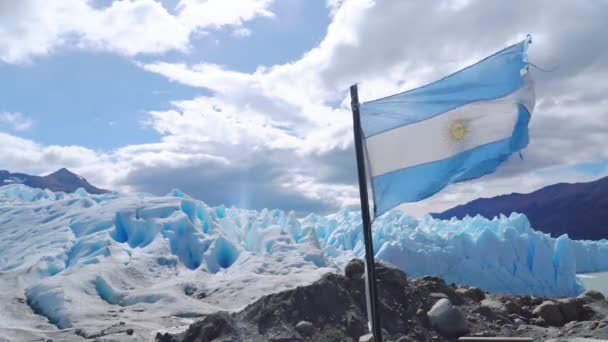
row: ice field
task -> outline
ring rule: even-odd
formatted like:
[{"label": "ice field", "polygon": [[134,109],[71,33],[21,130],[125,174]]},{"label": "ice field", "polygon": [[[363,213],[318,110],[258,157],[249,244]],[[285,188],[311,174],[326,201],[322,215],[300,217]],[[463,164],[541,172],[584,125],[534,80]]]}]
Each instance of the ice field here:
[{"label": "ice field", "polygon": [[[0,339],[31,338],[50,336],[59,329],[80,329],[81,334],[91,336],[119,322],[146,332],[179,330],[205,313],[220,310],[236,310],[265,294],[312,282],[326,272],[339,270],[354,256],[362,257],[363,251],[360,213],[346,210],[327,216],[309,215],[302,218],[280,210],[255,211],[221,207],[211,207],[176,190],[165,196],[138,194],[117,194],[91,195],[81,190],[71,194],[35,189],[22,185],[9,185],[0,190]],[[416,219],[396,210],[379,217],[374,224],[374,240],[376,257],[398,266],[409,275],[439,275],[449,282],[478,286],[487,291],[573,297],[584,289],[575,274],[608,270],[608,241],[592,242],[572,241],[565,236],[554,238],[532,229],[525,216],[517,214],[488,220],[481,217],[447,221],[436,220],[428,216]]]}]

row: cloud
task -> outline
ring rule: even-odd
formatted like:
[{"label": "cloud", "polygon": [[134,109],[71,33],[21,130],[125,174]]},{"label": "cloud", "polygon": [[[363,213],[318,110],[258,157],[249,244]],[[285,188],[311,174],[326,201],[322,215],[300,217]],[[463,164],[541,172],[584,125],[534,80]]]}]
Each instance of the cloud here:
[{"label": "cloud", "polygon": [[[85,168],[98,166],[100,162],[107,161],[107,156],[86,148],[79,146],[65,146],[53,145],[45,146],[28,139],[20,138],[10,134],[0,132],[0,154],[2,157],[2,167],[14,171],[24,171],[38,173],[53,171],[62,167],[79,168]],[[102,169],[99,173],[103,173]]]},{"label": "cloud", "polygon": [[[544,0],[503,2],[450,0],[436,2],[410,1],[328,0],[327,4],[332,20],[322,41],[296,61],[243,72],[204,62],[195,64],[169,63],[160,57],[155,63],[137,63],[141,68],[164,76],[173,81],[203,89],[205,95],[173,102],[171,109],[150,111],[145,122],[146,127],[160,133],[161,139],[155,143],[127,146],[112,151],[77,153],[82,157],[71,161],[62,153],[55,153],[31,141],[23,141],[24,146],[31,146],[23,156],[13,151],[8,159],[14,166],[42,160],[71,163],[88,179],[123,189],[164,193],[176,186],[214,205],[222,203],[254,208],[275,207],[305,211],[331,211],[343,206],[356,206],[358,199],[352,142],[352,128],[347,89],[350,84],[359,82],[361,99],[368,100],[421,85],[457,70],[531,33],[535,39],[530,51],[531,62],[548,68],[557,67],[553,72],[532,71],[537,81],[538,105],[531,123],[531,144],[523,153],[523,161],[515,155],[494,174],[474,181],[455,185],[421,203],[405,206],[408,211],[416,214],[440,210],[480,196],[490,196],[512,191],[525,192],[559,181],[584,181],[606,174],[608,170],[591,174],[573,166],[608,159],[605,134],[608,130],[608,104],[604,97],[608,86],[608,49],[602,40],[608,24],[604,19],[608,4],[602,1],[577,2]],[[144,28],[152,17],[168,30],[132,46],[128,28],[119,40],[114,31],[87,35],[87,29],[48,30],[60,38],[129,55],[145,52],[187,49],[192,33],[203,34],[218,27],[229,26],[232,31],[241,29],[244,22],[258,16],[271,16],[267,1],[250,1],[249,5],[228,10],[232,3],[225,1],[181,1],[171,15],[159,5],[142,0],[115,3],[103,9],[96,9],[100,18],[137,18]],[[43,54],[58,45],[54,42],[46,49],[21,54]],[[209,8],[220,11],[223,15],[209,16]],[[65,152],[74,147],[53,147]],[[0,56],[10,55],[0,47]]]},{"label": "cloud", "polygon": [[[321,151],[327,155],[338,154],[351,146],[352,137],[346,90],[351,83],[359,82],[362,100],[376,98],[421,85],[457,70],[507,45],[523,39],[528,32],[535,37],[530,52],[532,62],[548,68],[559,66],[555,72],[544,72],[534,69],[533,74],[537,81],[538,106],[531,125],[532,142],[523,154],[524,160],[514,157],[495,175],[452,187],[444,193],[416,206],[421,212],[485,195],[514,191],[528,191],[564,178],[586,180],[588,175],[563,170],[578,163],[606,159],[608,155],[604,138],[608,113],[603,95],[608,87],[605,76],[608,71],[608,49],[600,41],[607,24],[600,14],[608,11],[607,4],[601,1],[579,4],[563,1],[517,1],[513,3],[474,1],[443,1],[438,4],[415,2],[349,0],[327,2],[332,14],[332,21],[322,42],[298,60],[287,64],[258,68],[254,73],[241,73],[210,64],[185,65],[160,62],[143,65],[145,69],[161,74],[177,82],[210,90],[213,98],[233,107],[225,113],[240,113],[247,109],[255,109],[259,116],[278,121],[292,133],[298,147],[291,147],[307,158]],[[336,174],[353,173],[352,159],[348,160],[324,160]],[[340,184],[335,177],[332,184]]]},{"label": "cloud", "polygon": [[30,60],[35,56],[45,56],[60,47],[76,47],[110,51],[129,56],[133,56],[144,53],[155,54],[171,51],[187,51],[193,34],[206,34],[210,31],[219,29],[226,26],[240,28],[244,22],[260,16],[269,17],[273,15],[268,9],[271,0],[180,0],[172,12],[168,11],[160,2],[153,0],[117,0],[102,8],[93,8],[88,1],[76,0],[49,1],[43,0],[0,1],[0,61],[7,63],[19,63]]},{"label": "cloud", "polygon": [[254,154],[240,152],[242,148],[234,148],[234,151],[224,151],[231,157],[229,162],[206,156],[193,156],[186,161],[177,162],[173,159],[159,160],[160,155],[148,156],[145,161],[149,163],[151,159],[156,161],[145,167],[133,167],[122,181],[135,190],[157,193],[166,193],[174,187],[180,188],[189,194],[203,200],[212,205],[233,205],[244,208],[282,208],[304,214],[312,211],[325,212],[335,210],[342,206],[341,197],[351,197],[352,193],[343,194],[344,189],[337,189],[331,184],[325,188],[316,181],[307,181],[298,169],[297,158],[287,150],[262,150]]},{"label": "cloud", "polygon": [[21,113],[15,112],[0,112],[0,123],[9,126],[11,130],[20,131],[26,131],[31,129],[33,125],[33,120]]}]

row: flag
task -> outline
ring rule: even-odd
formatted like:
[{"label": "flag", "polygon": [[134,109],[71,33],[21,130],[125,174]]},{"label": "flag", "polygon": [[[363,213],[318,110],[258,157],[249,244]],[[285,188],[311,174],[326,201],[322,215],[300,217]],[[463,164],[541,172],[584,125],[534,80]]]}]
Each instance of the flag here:
[{"label": "flag", "polygon": [[466,68],[430,84],[398,94],[360,104],[361,127],[373,194],[375,215],[379,215],[401,203],[416,202],[433,195],[449,184],[474,179],[493,172],[513,153],[525,148],[529,142],[528,125],[535,102],[533,82],[528,71],[527,48],[529,43],[528,39],[504,49]]}]

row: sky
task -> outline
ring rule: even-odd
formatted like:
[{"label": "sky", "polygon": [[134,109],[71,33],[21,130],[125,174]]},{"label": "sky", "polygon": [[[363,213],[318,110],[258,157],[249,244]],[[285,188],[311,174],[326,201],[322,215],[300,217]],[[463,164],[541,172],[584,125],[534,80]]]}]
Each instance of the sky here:
[{"label": "sky", "polygon": [[523,160],[515,155],[494,173],[474,181],[453,185],[425,201],[401,206],[406,212],[416,215],[439,211],[476,198],[514,192],[529,192],[552,183],[588,181],[608,175],[608,48],[604,36],[608,29],[608,1],[602,0],[575,2],[567,0],[497,1],[467,0],[409,1],[375,0],[65,0],[0,0],[0,169],[44,175],[64,166],[88,179],[94,185],[120,191],[138,191],[164,195],[175,187],[212,205],[293,210],[299,213],[325,213],[359,205],[348,86],[357,82],[362,102],[416,87],[452,73],[531,34],[530,61],[540,68],[531,68],[536,84],[537,104],[530,126],[531,143],[523,152]]}]

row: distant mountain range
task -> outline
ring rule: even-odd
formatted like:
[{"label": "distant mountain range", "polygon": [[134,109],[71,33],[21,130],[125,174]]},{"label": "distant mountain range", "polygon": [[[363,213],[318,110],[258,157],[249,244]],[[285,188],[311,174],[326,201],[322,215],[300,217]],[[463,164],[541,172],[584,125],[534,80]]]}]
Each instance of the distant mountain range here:
[{"label": "distant mountain range", "polygon": [[462,218],[467,215],[472,216],[479,214],[487,218],[492,218],[502,213],[508,215],[513,212],[523,213],[528,217],[533,228],[550,234],[555,237],[564,234],[568,234],[570,238],[580,240],[591,240],[608,239],[608,177],[591,182],[570,184],[566,183],[554,184],[528,194],[522,194],[516,193],[489,198],[481,198],[439,213],[430,214],[436,218],[449,219],[453,217]]},{"label": "distant mountain range", "polygon": [[47,189],[54,191],[61,191],[71,193],[75,191],[79,188],[85,189],[88,193],[95,194],[107,193],[110,191],[98,188],[88,183],[86,179],[64,168],[63,168],[55,172],[45,176],[36,176],[20,173],[11,173],[5,170],[0,170],[0,186],[4,186],[12,184],[23,184],[34,188]]}]

